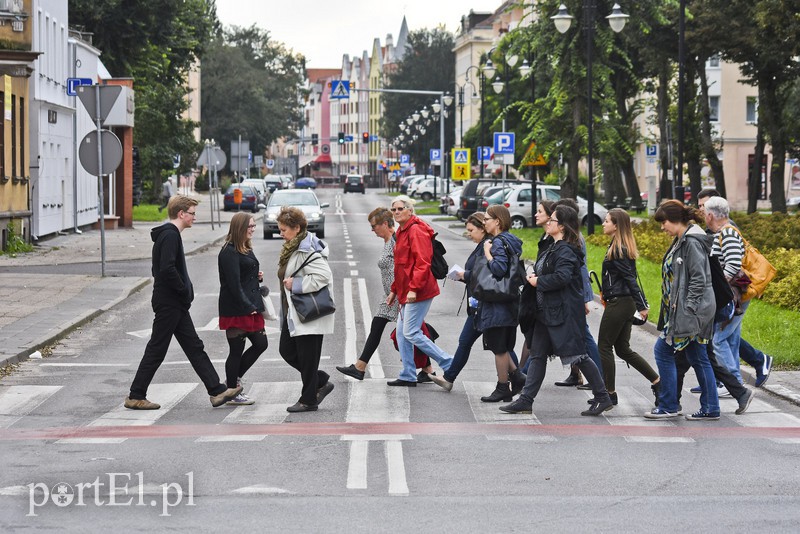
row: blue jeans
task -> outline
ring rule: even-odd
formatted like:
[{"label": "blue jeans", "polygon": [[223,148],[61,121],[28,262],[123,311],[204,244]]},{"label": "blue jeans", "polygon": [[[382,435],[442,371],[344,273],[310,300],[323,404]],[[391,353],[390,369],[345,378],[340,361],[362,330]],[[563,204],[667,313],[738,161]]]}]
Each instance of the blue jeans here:
[{"label": "blue jeans", "polygon": [[588,354],[590,358],[595,364],[598,370],[602,375],[603,369],[599,352],[596,342],[591,333],[588,323],[587,322],[586,329],[585,340]]},{"label": "blue jeans", "polygon": [[757,376],[763,376],[763,368],[765,361],[765,354],[761,351],[755,348],[748,342],[742,338],[740,339],[739,354],[740,359],[751,365],[755,369]]},{"label": "blue jeans", "polygon": [[[668,412],[676,413],[681,410],[678,402],[677,381],[677,371],[674,348],[659,336],[653,349],[660,377],[659,400],[659,408]],[[692,342],[683,350],[687,360],[694,369],[699,383],[702,389],[700,396],[701,410],[708,413],[718,414],[720,410],[715,377],[707,355],[707,346]]]},{"label": "blue jeans", "polygon": [[451,364],[453,358],[422,333],[421,326],[432,303],[432,298],[427,300],[401,305],[397,320],[397,340],[403,366],[398,378],[405,381],[416,382],[416,366],[414,362],[414,350],[415,346],[438,363],[442,370],[447,371]]},{"label": "blue jeans", "polygon": [[[725,323],[715,323],[714,327],[713,342],[714,353],[719,362],[727,368],[736,378],[739,382],[743,382],[740,370],[739,354],[741,335],[741,327],[744,313],[740,315],[735,316],[729,321]],[[748,308],[749,302],[742,303],[743,312]]]},{"label": "blue jeans", "polygon": [[[473,345],[481,337],[482,333],[475,328],[475,315],[467,315],[467,316],[460,335],[457,349],[453,356],[450,366],[443,375],[448,382],[454,382],[469,359]],[[510,356],[515,365],[519,365],[517,357],[514,351],[509,351]]]}]

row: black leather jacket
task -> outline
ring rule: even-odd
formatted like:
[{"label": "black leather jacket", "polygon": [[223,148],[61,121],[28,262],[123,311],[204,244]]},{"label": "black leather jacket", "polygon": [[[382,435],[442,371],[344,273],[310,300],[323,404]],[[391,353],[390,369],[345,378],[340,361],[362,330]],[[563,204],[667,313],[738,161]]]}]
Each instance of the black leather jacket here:
[{"label": "black leather jacket", "polygon": [[632,296],[635,302],[637,311],[641,311],[649,308],[647,301],[637,281],[636,265],[635,260],[625,257],[626,258],[604,259],[602,266],[602,288],[603,298],[607,301],[615,298],[625,296]]}]

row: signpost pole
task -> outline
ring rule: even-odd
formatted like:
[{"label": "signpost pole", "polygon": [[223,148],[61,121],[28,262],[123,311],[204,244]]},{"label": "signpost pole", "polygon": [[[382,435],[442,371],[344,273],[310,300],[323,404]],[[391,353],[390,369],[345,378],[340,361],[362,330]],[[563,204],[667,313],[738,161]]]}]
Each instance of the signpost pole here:
[{"label": "signpost pole", "polygon": [[95,96],[95,102],[97,134],[97,149],[98,167],[100,171],[98,174],[99,206],[101,241],[101,277],[105,277],[105,263],[106,259],[105,236],[104,209],[104,197],[103,170],[101,120],[100,97],[100,86],[94,86]]}]

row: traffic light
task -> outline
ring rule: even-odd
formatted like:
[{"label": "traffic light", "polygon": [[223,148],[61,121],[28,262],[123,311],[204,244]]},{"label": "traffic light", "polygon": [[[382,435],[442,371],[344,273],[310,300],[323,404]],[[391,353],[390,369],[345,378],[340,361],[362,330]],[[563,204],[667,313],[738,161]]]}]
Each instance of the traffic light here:
[{"label": "traffic light", "polygon": [[362,135],[362,142],[366,144],[367,143],[369,143],[369,140],[370,136],[368,132],[363,132]]},{"label": "traffic light", "polygon": [[339,132],[338,135],[338,144],[340,144],[340,145],[345,143],[345,133],[343,132]]},{"label": "traffic light", "polygon": [[312,133],[311,136],[311,142],[314,146],[318,145],[318,134],[314,133]]}]

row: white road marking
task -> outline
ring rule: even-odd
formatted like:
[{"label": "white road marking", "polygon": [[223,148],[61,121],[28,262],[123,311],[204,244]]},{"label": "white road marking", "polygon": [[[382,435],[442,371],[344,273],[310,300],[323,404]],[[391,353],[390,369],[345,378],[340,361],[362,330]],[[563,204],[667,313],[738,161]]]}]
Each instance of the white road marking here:
[{"label": "white road marking", "polygon": [[[121,426],[149,426],[165,415],[197,387],[198,383],[164,383],[160,384],[151,384],[148,390],[148,399],[161,404],[161,408],[157,410],[128,410],[121,403],[115,408],[88,424],[89,427]],[[108,444],[124,442],[127,438],[64,438],[55,443],[94,443]]]},{"label": "white road marking", "polygon": [[0,387],[0,428],[8,428],[20,419],[34,410],[51,396],[61,389],[62,386],[27,385],[23,386],[18,386]]},{"label": "white road marking", "polygon": [[367,489],[367,464],[369,441],[362,440],[360,441],[352,441],[350,445],[350,456],[348,466],[347,485],[347,489]]},{"label": "white road marking", "polygon": [[119,363],[80,363],[58,362],[44,362],[39,364],[39,367],[75,367],[73,368],[82,367],[128,367],[133,364]]},{"label": "white road marking", "polygon": [[403,455],[402,442],[394,440],[385,442],[385,452],[387,461],[388,469],[389,486],[388,493],[394,495],[408,495],[409,491],[406,478]]},{"label": "white road marking", "polygon": [[[491,424],[517,424],[540,425],[542,424],[534,414],[509,414],[499,411],[500,403],[484,403],[479,398],[488,394],[497,386],[495,382],[478,382],[464,381],[463,384],[467,393],[467,398],[475,419],[478,423]],[[555,436],[543,435],[516,435],[488,434],[487,439],[493,441],[530,441],[538,443],[548,443],[556,440]]]},{"label": "white road marking", "polygon": [[350,272],[350,276],[357,277],[359,273],[359,271],[357,270],[351,270]]},{"label": "white road marking", "polygon": [[[646,420],[643,414],[653,409],[654,405],[650,397],[646,397],[633,387],[620,385],[617,389],[619,404],[612,409],[602,414],[611,426],[634,426],[638,427],[645,426],[651,426],[672,427],[676,426],[673,420]],[[692,438],[682,437],[623,436],[626,442],[635,443],[692,443],[696,441]],[[586,397],[590,399],[593,395],[590,391],[586,391]]]},{"label": "white road marking", "polygon": [[262,495],[291,494],[293,492],[280,488],[267,486],[259,484],[235,489],[228,492],[229,494]]},{"label": "white road marking", "polygon": [[[763,427],[795,428],[800,427],[800,418],[790,414],[782,412],[777,408],[758,398],[752,400],[746,413],[739,415],[733,415],[729,418],[741,426],[746,427],[765,428]],[[800,443],[800,439],[794,438],[770,438],[770,441],[778,443]],[[721,407],[731,400],[735,406],[739,405],[732,399],[728,399],[722,398]]]},{"label": "white road marking", "polygon": [[356,329],[353,305],[352,278],[345,278],[343,282],[343,294],[345,313],[345,334],[346,332],[344,365],[348,365],[354,363],[356,358]]},{"label": "white road marking", "polygon": [[[361,304],[363,322],[364,326],[372,324],[372,316],[369,301],[369,296],[367,292],[366,281],[364,278],[358,278],[358,287],[359,297]],[[377,347],[367,367],[371,377],[377,379],[385,378],[385,374]]]}]

